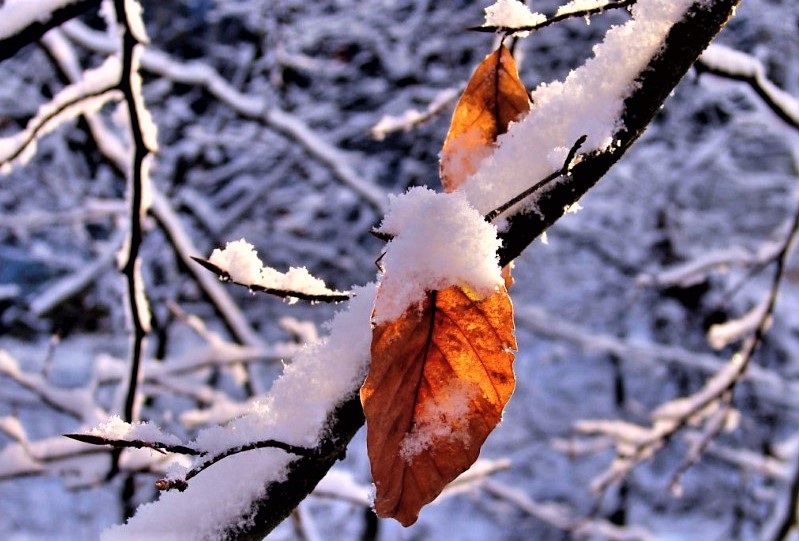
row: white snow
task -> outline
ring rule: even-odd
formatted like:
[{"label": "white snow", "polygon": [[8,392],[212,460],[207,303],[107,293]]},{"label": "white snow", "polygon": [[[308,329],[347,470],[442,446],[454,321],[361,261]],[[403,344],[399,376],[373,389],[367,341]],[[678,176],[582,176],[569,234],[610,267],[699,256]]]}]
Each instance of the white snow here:
[{"label": "white snow", "polygon": [[35,1],[27,0],[6,0],[0,4],[0,39],[5,39],[19,32],[29,25],[39,22],[42,23],[47,21],[51,18],[52,12],[74,2],[76,0],[39,0]]},{"label": "white snow", "polygon": [[[634,87],[636,77],[660,48],[664,38],[671,27],[691,4],[691,0],[641,0],[632,8],[633,18],[623,25],[609,29],[602,43],[594,47],[593,56],[582,66],[570,72],[566,80],[540,84],[532,94],[533,108],[523,120],[510,126],[507,132],[498,138],[498,146],[494,154],[483,161],[479,169],[460,189],[466,193],[470,202],[481,212],[486,213],[498,207],[562,166],[569,150],[580,136],[587,135],[587,140],[581,148],[582,152],[605,149],[613,144],[613,136],[618,130],[624,99]],[[532,198],[523,204],[529,211],[534,202]]]},{"label": "white snow", "polygon": [[109,419],[90,430],[88,434],[111,440],[123,440],[127,441],[138,440],[148,442],[176,445],[182,444],[181,440],[175,436],[164,432],[153,423],[147,422],[138,422],[130,423],[123,421],[118,415],[113,415]]},{"label": "white snow", "polygon": [[[255,403],[249,412],[226,426],[207,429],[201,432],[196,441],[196,447],[210,453],[215,453],[254,441],[273,439],[300,446],[314,446],[325,429],[328,413],[344,398],[356,392],[368,363],[371,339],[369,320],[375,291],[374,284],[354,289],[347,309],[339,312],[331,321],[329,336],[300,350],[264,399]],[[187,491],[162,493],[158,501],[140,507],[135,515],[127,524],[106,530],[101,539],[105,541],[140,540],[151,537],[169,540],[199,540],[214,539],[232,523],[246,522],[251,503],[260,496],[268,482],[282,480],[287,465],[294,457],[280,450],[262,449],[228,457],[191,479]]]},{"label": "white snow", "polygon": [[445,289],[455,285],[467,288],[480,296],[488,296],[503,283],[496,254],[500,244],[495,227],[487,223],[479,212],[473,208],[462,193],[437,193],[424,187],[414,187],[403,195],[390,197],[388,213],[380,227],[380,231],[394,236],[387,246],[381,263],[385,271],[380,284],[380,292],[375,304],[375,323],[395,320],[403,314],[408,307],[422,303],[428,291]]},{"label": "white snow", "polygon": [[712,44],[702,54],[701,61],[712,68],[734,76],[752,78],[772,102],[781,109],[784,114],[792,120],[794,124],[799,124],[799,99],[777,86],[768,78],[765,66],[755,57],[719,44]]},{"label": "white snow", "polygon": [[730,320],[723,323],[715,324],[708,329],[707,336],[708,343],[715,349],[722,349],[733,343],[744,339],[753,334],[765,315],[770,303],[769,297],[765,296],[760,303],[754,306],[745,314],[739,318]]},{"label": "white snow", "polygon": [[[546,17],[539,13],[532,13],[524,3],[517,0],[497,0],[494,4],[485,8],[485,25],[509,29],[531,26],[538,24],[545,21]],[[530,33],[520,31],[517,35],[524,37]]]},{"label": "white snow", "polygon": [[454,441],[467,445],[469,441],[469,433],[468,429],[470,406],[471,401],[482,395],[480,387],[471,382],[454,379],[436,394],[436,400],[426,401],[421,411],[416,414],[414,419],[415,423],[413,430],[404,437],[400,445],[399,455],[407,462],[411,463],[415,456],[431,447],[441,440]]},{"label": "white snow", "polygon": [[122,93],[114,88],[119,79],[121,66],[118,58],[111,56],[98,68],[85,71],[82,80],[64,88],[49,102],[40,107],[36,114],[28,123],[25,129],[9,137],[0,138],[0,173],[8,175],[14,163],[24,164],[35,155],[37,139],[55,130],[62,124],[82,114],[98,110],[109,101],[122,98]]},{"label": "white snow", "polygon": [[145,28],[142,13],[143,10],[141,4],[136,0],[125,0],[125,11],[127,15],[127,23],[134,38],[141,44],[149,44],[149,38]]},{"label": "white snow", "polygon": [[573,0],[559,7],[556,13],[557,16],[579,12],[583,12],[587,10],[600,8],[608,4],[607,0]]},{"label": "white snow", "polygon": [[312,276],[305,267],[291,267],[286,273],[282,273],[270,267],[264,267],[253,245],[242,239],[237,241],[228,242],[223,250],[214,249],[208,261],[228,273],[233,282],[250,286],[255,286],[284,291],[302,293],[309,295],[319,295],[344,294],[342,292],[329,289],[322,280]]}]

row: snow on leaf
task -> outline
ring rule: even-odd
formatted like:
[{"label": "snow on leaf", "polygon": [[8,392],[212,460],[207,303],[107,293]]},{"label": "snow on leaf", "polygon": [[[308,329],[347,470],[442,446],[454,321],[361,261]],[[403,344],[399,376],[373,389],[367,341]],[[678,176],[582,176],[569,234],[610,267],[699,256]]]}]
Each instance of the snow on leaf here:
[{"label": "snow on leaf", "polygon": [[393,236],[380,263],[385,270],[380,283],[380,294],[376,300],[373,322],[377,324],[398,319],[411,306],[421,306],[428,292],[466,284],[482,296],[488,296],[503,284],[503,279],[497,262],[496,253],[500,246],[496,228],[484,220],[483,216],[472,207],[461,192],[437,193],[423,187],[414,187],[404,194],[389,198],[389,212],[381,224],[379,231]]},{"label": "snow on leaf", "polygon": [[446,290],[429,292],[420,311],[411,306],[399,320],[383,322],[375,327],[371,346],[372,362],[369,374],[361,390],[361,397],[367,422],[367,447],[376,488],[375,508],[379,516],[395,518],[406,526],[415,522],[422,507],[436,498],[446,485],[471,466],[477,458],[483,442],[500,421],[503,409],[513,391],[515,381],[512,365],[516,346],[511,302],[504,287],[484,298],[477,297],[454,285]]},{"label": "snow on leaf", "polygon": [[519,77],[513,57],[503,44],[498,49],[487,56],[476,69],[454,111],[450,128],[441,154],[440,173],[445,191],[453,191],[475,172],[482,160],[493,152],[493,145],[499,135],[506,132],[510,123],[529,111],[530,105],[527,92]]}]

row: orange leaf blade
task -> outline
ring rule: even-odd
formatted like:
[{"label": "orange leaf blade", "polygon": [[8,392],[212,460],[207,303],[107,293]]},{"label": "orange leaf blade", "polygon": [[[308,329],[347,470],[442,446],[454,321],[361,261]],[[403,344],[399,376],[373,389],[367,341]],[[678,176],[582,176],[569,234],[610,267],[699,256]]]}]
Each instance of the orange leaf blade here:
[{"label": "orange leaf blade", "polygon": [[378,325],[374,330],[372,345],[372,366],[360,393],[367,421],[367,443],[373,478],[377,488],[375,507],[379,516],[395,518],[406,526],[415,522],[422,507],[436,498],[443,488],[476,460],[483,442],[498,423],[515,384],[512,366],[516,345],[513,329],[512,305],[506,291],[502,289],[483,299],[475,299],[459,287],[429,293],[421,310],[409,309],[400,319]]},{"label": "orange leaf blade", "polygon": [[515,62],[507,48],[502,45],[498,49],[487,56],[476,69],[454,111],[450,128],[442,150],[440,165],[440,173],[445,191],[452,192],[475,172],[483,159],[492,153],[494,141],[507,130],[509,123],[516,120],[531,108],[527,92],[519,77]]}]

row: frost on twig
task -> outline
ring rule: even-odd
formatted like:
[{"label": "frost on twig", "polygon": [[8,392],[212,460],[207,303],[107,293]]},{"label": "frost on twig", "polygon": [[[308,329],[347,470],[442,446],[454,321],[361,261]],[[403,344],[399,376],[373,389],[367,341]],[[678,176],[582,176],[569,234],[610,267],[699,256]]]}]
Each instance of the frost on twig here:
[{"label": "frost on twig", "polygon": [[599,538],[617,541],[653,541],[657,538],[643,527],[630,525],[622,527],[607,520],[598,518],[583,519],[572,509],[565,505],[558,503],[543,503],[536,501],[525,492],[520,489],[492,479],[486,479],[482,485],[483,489],[497,499],[510,503],[530,516],[565,532],[569,532],[574,539],[592,538]]},{"label": "frost on twig", "polygon": [[253,291],[259,291],[287,299],[291,302],[297,299],[320,302],[339,302],[347,300],[350,296],[349,292],[332,290],[320,280],[314,277],[304,268],[291,267],[287,273],[282,273],[270,267],[264,267],[253,246],[242,240],[227,243],[225,250],[215,249],[208,261],[193,256],[192,259],[224,280],[246,287]]},{"label": "frost on twig", "polygon": [[415,109],[410,109],[398,116],[392,116],[388,115],[384,116],[371,128],[370,133],[375,140],[382,141],[389,134],[400,131],[409,131],[435,117],[448,107],[451,103],[457,100],[459,96],[459,91],[453,88],[440,91],[423,112]]},{"label": "frost on twig", "polygon": [[734,392],[750,364],[756,350],[765,337],[778,297],[788,257],[794,246],[799,230],[799,207],[794,212],[791,225],[781,244],[774,263],[775,267],[770,288],[762,303],[740,321],[734,324],[718,339],[723,341],[739,339],[745,331],[750,332],[739,351],[733,355],[726,365],[707,381],[703,388],[689,396],[673,400],[658,407],[652,414],[653,421],[650,426],[643,426],[623,421],[579,421],[574,428],[579,433],[609,437],[616,447],[616,457],[612,463],[594,482],[593,488],[601,494],[612,484],[622,480],[639,464],[650,459],[679,431],[689,426],[701,427],[701,436],[692,441],[687,455],[673,476],[671,486],[673,492],[679,493],[679,481],[684,472],[699,459],[712,440],[722,432],[737,427],[739,415],[731,406]]},{"label": "frost on twig", "polygon": [[38,139],[58,128],[62,124],[85,113],[97,111],[110,101],[122,99],[122,93],[114,88],[120,77],[121,66],[118,58],[110,57],[100,66],[92,70],[87,70],[84,74],[83,79],[64,88],[47,103],[40,107],[36,114],[27,124],[25,129],[12,136],[0,138],[0,172],[7,175],[13,166],[27,163],[35,155]]},{"label": "frost on twig", "polygon": [[486,8],[486,19],[484,25],[470,28],[470,30],[485,32],[499,32],[520,37],[526,37],[532,32],[571,18],[587,18],[593,15],[603,13],[612,9],[625,8],[635,4],[637,0],[575,0],[560,7],[555,14],[548,16],[531,12],[524,4],[514,0],[497,0],[493,5]]},{"label": "frost on twig", "polygon": [[22,48],[37,41],[50,30],[87,11],[96,9],[101,5],[101,0],[77,0],[65,1],[56,2],[37,2],[35,6],[30,2],[0,2],[0,61],[13,56]]},{"label": "frost on twig", "polygon": [[719,44],[712,44],[700,57],[695,65],[699,73],[707,73],[747,83],[771,110],[787,124],[795,129],[799,129],[799,100],[779,87],[767,77],[765,67],[757,58],[742,52],[734,50]]}]

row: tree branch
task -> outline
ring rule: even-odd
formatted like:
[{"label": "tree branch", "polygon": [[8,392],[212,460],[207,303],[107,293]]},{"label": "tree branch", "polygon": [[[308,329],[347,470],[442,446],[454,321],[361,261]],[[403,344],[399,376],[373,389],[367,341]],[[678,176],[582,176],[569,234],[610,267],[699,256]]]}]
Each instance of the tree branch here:
[{"label": "tree branch", "polygon": [[598,2],[593,6],[572,10],[571,11],[559,9],[556,14],[548,17],[541,22],[533,25],[524,26],[509,28],[485,25],[468,28],[470,30],[481,32],[494,32],[503,33],[508,36],[524,32],[532,32],[568,19],[588,17],[592,15],[600,14],[613,9],[625,8],[635,4],[637,0],[610,0],[604,3]]},{"label": "tree branch", "polygon": [[325,294],[308,293],[297,289],[293,290],[268,287],[257,284],[249,284],[240,282],[233,280],[228,272],[208,261],[198,257],[190,256],[192,260],[216,275],[223,281],[230,282],[240,286],[246,287],[253,291],[262,292],[282,298],[292,298],[315,302],[326,302],[333,303],[347,301],[350,297],[349,293],[330,290],[330,292]]},{"label": "tree branch", "polygon": [[708,73],[716,76],[746,83],[780,119],[795,129],[799,129],[799,101],[773,83],[766,75],[766,69],[759,60],[745,53],[714,44],[706,50],[697,61],[695,67],[699,74]]},{"label": "tree branch", "polygon": [[[540,213],[519,214],[511,218],[509,227],[502,235],[504,244],[499,253],[501,265],[505,265],[516,257],[540,234],[564,214],[564,208],[574,203],[593,186],[640,136],[670,93],[700,54],[728,21],[740,0],[720,0],[708,5],[704,2],[696,2],[683,19],[672,28],[660,53],[652,60],[639,77],[635,89],[626,100],[623,119],[625,128],[615,135],[620,144],[607,151],[591,154],[572,166],[570,180],[556,185],[542,195],[538,202]],[[329,454],[324,460],[310,457],[303,457],[292,463],[283,481],[271,483],[264,496],[254,503],[255,510],[247,525],[234,532],[227,532],[233,540],[260,540],[279,524],[313,489],[335,461]],[[322,443],[344,451],[349,441],[364,421],[359,398],[356,393],[329,415],[329,435]]]},{"label": "tree branch", "polygon": [[558,183],[540,195],[537,204],[538,212],[521,213],[510,217],[508,228],[500,234],[503,245],[499,252],[500,264],[505,265],[520,255],[529,244],[562,216],[566,209],[577,201],[604,176],[642,134],[674,88],[703,51],[731,17],[740,0],[720,0],[707,5],[697,1],[683,19],[675,24],[670,31],[660,52],[641,73],[632,92],[624,101],[624,112],[621,119],[623,127],[615,135],[616,145],[607,150],[588,154],[571,168],[571,175],[567,181]]},{"label": "tree branch", "polygon": [[[51,12],[45,17],[40,8],[36,9],[36,19],[15,33],[0,37],[0,62],[12,57],[22,48],[39,40],[45,33],[69,20],[79,16],[88,11],[99,9],[102,0],[75,0]],[[6,6],[0,9],[0,18],[12,16],[5,10],[13,10],[15,6]],[[31,9],[25,5],[21,6],[26,9]]]},{"label": "tree branch", "polygon": [[[739,0],[718,0],[712,3],[697,0],[681,21],[670,30],[664,45],[641,73],[625,102],[622,120],[625,127],[614,135],[619,144],[608,150],[581,156],[582,160],[571,167],[569,179],[548,186],[537,202],[540,213],[518,214],[510,218],[509,227],[502,235],[504,243],[499,255],[503,265],[514,259],[543,231],[563,215],[565,207],[572,205],[598,181],[643,132],[670,93],[699,55],[727,22]],[[319,453],[300,457],[290,462],[280,481],[271,481],[239,520],[231,520],[218,535],[231,540],[261,540],[287,517],[296,506],[310,493],[339,457],[343,455],[350,440],[364,423],[357,383],[327,417],[327,428],[319,444]]]},{"label": "tree branch", "polygon": [[116,448],[126,448],[151,449],[161,453],[169,452],[196,456],[201,454],[201,452],[193,448],[182,445],[176,445],[159,442],[155,442],[136,439],[131,440],[117,439],[113,439],[101,436],[91,434],[71,433],[63,436],[83,443],[101,446],[110,446]]},{"label": "tree branch", "polygon": [[133,31],[131,18],[137,16],[127,11],[128,6],[124,0],[114,0],[118,24],[122,30],[122,45],[121,49],[122,69],[119,86],[124,96],[128,114],[133,148],[133,158],[129,174],[130,228],[125,265],[122,270],[126,278],[128,300],[133,332],[130,373],[124,408],[124,419],[128,422],[134,421],[134,408],[139,372],[145,337],[149,330],[148,311],[141,281],[139,255],[143,237],[142,215],[145,210],[144,191],[146,181],[145,161],[155,149],[146,139],[144,132],[143,106],[141,93],[137,88],[138,73],[139,39]]}]

